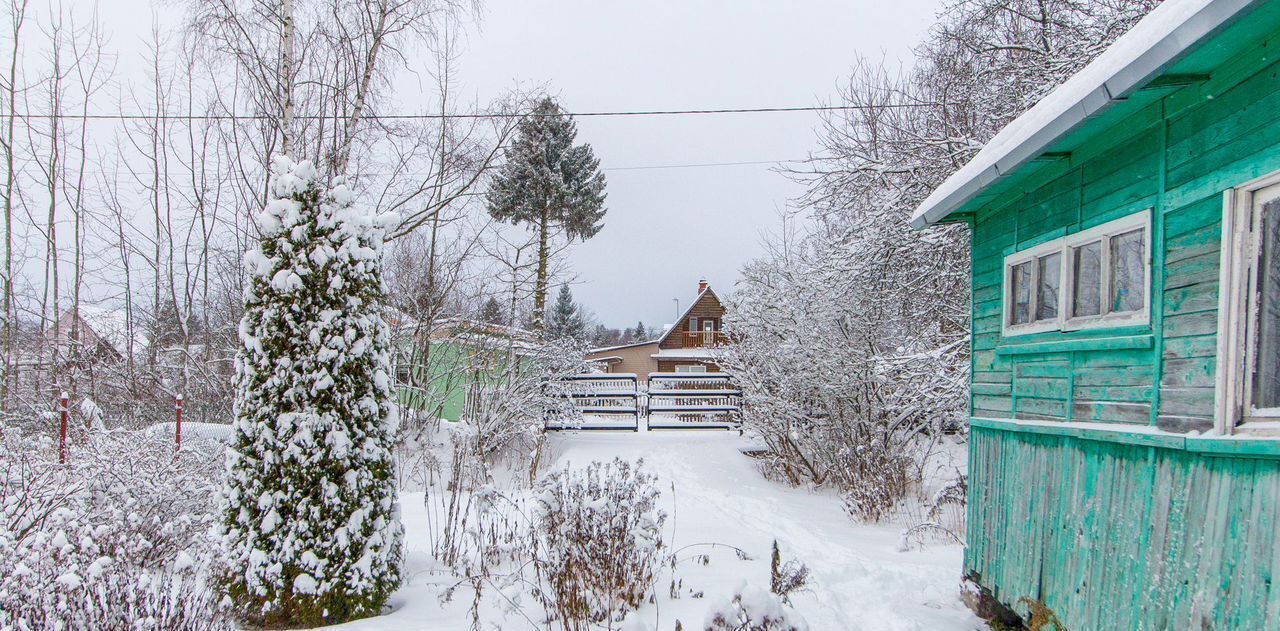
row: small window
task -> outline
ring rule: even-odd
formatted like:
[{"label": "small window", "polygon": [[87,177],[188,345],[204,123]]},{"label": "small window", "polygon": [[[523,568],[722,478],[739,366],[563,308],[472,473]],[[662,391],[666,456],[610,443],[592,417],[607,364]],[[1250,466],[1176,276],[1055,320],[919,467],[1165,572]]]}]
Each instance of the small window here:
[{"label": "small window", "polygon": [[706,373],[707,369],[705,365],[697,364],[699,365],[677,365],[675,368],[675,372],[680,373]]},{"label": "small window", "polygon": [[1060,253],[1054,253],[1049,255],[1038,258],[1037,276],[1036,321],[1057,319],[1058,314],[1058,301],[1060,292],[1061,262],[1062,257]]},{"label": "small window", "polygon": [[1099,315],[1101,311],[1101,242],[1093,242],[1073,249],[1073,286],[1072,313],[1078,317]]},{"label": "small window", "polygon": [[1149,210],[1069,236],[1054,240],[1006,257],[1006,304],[1004,336],[1056,330],[1072,330],[1105,326],[1140,325],[1149,322]]}]

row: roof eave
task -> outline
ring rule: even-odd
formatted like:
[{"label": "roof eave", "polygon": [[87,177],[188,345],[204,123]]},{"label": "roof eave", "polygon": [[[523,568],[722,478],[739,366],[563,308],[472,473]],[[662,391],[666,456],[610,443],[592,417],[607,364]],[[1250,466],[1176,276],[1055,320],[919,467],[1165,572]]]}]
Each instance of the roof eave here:
[{"label": "roof eave", "polygon": [[950,194],[913,214],[909,225],[917,230],[932,226],[971,202],[993,184],[1008,177],[1094,118],[1119,103],[1160,75],[1206,41],[1244,15],[1247,10],[1261,4],[1266,0],[1218,0],[1207,5],[1148,48],[1130,63],[1118,69],[1098,87],[1089,92],[996,160],[994,164],[966,181]]}]

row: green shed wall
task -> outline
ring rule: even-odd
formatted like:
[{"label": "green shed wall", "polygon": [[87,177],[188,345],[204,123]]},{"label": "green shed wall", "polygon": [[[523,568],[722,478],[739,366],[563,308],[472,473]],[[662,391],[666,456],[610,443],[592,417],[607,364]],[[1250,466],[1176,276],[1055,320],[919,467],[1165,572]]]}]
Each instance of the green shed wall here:
[{"label": "green shed wall", "polygon": [[[984,199],[968,216],[972,230],[972,438],[969,469],[971,478],[966,571],[1001,601],[1026,614],[1023,598],[1044,602],[1071,629],[1280,629],[1280,589],[1271,588],[1272,573],[1280,568],[1277,524],[1280,493],[1280,462],[1273,455],[1208,456],[1175,440],[1154,438],[1213,429],[1220,236],[1224,191],[1280,169],[1280,37],[1273,20],[1257,28],[1247,50],[1222,61],[1204,83],[1142,95],[1146,104],[1071,150],[1069,157],[1032,164],[1020,181]],[[1150,325],[1001,337],[1003,262],[1005,255],[1147,209],[1152,209],[1151,321]]]},{"label": "green shed wall", "polygon": [[974,426],[971,433],[971,503],[988,509],[970,512],[966,566],[997,599],[1024,611],[1020,598],[1042,601],[1070,629],[1280,629],[1280,589],[1270,585],[1280,566],[1276,545],[1280,488],[1280,459],[1205,455],[1188,450]]}]

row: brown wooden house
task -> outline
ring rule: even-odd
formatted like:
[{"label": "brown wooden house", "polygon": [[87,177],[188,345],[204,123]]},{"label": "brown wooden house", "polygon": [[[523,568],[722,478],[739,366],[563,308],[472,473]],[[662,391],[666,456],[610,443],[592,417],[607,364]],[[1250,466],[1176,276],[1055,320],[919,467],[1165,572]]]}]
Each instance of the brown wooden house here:
[{"label": "brown wooden house", "polygon": [[644,382],[650,372],[719,372],[713,356],[714,348],[726,342],[722,327],[725,310],[719,299],[704,278],[698,284],[698,294],[684,313],[655,340],[595,349],[586,354],[586,359],[603,365],[608,373],[634,373]]}]

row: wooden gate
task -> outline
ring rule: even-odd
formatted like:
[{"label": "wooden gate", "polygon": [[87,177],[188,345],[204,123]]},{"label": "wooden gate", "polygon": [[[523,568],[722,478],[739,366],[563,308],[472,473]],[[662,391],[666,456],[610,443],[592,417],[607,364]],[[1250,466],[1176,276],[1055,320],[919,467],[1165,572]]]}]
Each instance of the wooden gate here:
[{"label": "wooden gate", "polygon": [[576,375],[555,384],[557,391],[572,401],[573,414],[548,413],[545,423],[546,430],[621,430],[640,431],[643,418],[645,428],[652,430],[671,429],[737,429],[741,423],[741,393],[728,374],[720,373],[650,373],[647,387],[640,383],[634,373]]}]

